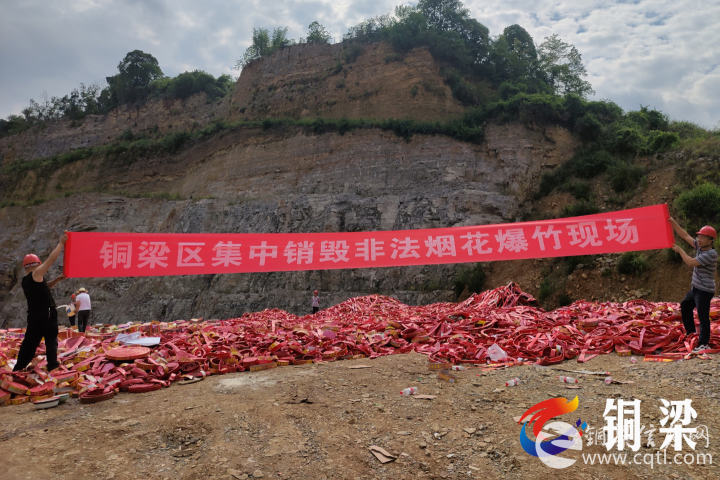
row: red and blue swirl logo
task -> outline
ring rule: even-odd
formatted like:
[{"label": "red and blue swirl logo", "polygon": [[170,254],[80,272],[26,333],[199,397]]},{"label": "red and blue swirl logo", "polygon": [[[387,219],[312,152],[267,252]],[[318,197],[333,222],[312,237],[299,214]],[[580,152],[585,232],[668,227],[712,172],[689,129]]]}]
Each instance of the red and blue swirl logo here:
[{"label": "red and blue swirl logo", "polygon": [[[540,459],[544,464],[552,468],[560,469],[568,467],[575,463],[576,459],[569,458],[560,455],[568,450],[582,450],[582,436],[588,425],[580,419],[573,425],[558,421],[546,423],[556,417],[573,412],[578,408],[579,402],[576,396],[572,401],[562,398],[552,398],[536,404],[529,408],[520,418],[518,424],[523,424],[520,433],[520,443],[525,452]],[[532,432],[537,439],[533,440],[527,436],[527,426],[532,423]]]}]

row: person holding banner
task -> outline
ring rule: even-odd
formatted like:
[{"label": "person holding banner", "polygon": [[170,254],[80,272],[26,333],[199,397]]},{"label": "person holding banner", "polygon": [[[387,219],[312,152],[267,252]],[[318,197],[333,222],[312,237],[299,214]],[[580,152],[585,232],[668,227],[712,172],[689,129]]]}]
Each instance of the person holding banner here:
[{"label": "person holding banner", "polygon": [[690,290],[681,302],[681,313],[686,334],[690,335],[696,332],[693,312],[696,308],[700,325],[700,330],[697,346],[693,349],[693,353],[698,353],[709,349],[710,331],[709,313],[711,300],[715,293],[716,287],[714,278],[718,259],[718,255],[714,248],[714,241],[717,237],[715,229],[707,224],[697,232],[697,238],[693,239],[688,233],[677,224],[675,220],[671,217],[669,221],[675,231],[684,240],[695,248],[696,254],[694,258],[689,256],[680,246],[673,244],[671,248],[681,256],[686,265],[693,267],[692,281]]},{"label": "person holding banner", "polygon": [[59,242],[46,261],[42,263],[36,254],[27,254],[22,262],[26,273],[21,282],[22,288],[28,302],[27,329],[18,353],[17,361],[12,371],[19,371],[25,369],[35,356],[35,351],[44,337],[46,348],[47,370],[51,371],[60,366],[57,359],[58,341],[58,321],[56,305],[50,289],[65,277],[61,275],[49,282],[45,281],[44,276],[60,255],[68,238],[67,234],[63,234]]}]

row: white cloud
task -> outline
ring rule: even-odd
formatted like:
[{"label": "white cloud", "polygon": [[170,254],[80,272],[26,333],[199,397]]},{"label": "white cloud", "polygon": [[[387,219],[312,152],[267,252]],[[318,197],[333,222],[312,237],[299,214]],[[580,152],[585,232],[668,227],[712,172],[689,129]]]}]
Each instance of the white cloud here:
[{"label": "white cloud", "polygon": [[501,2],[467,1],[473,15],[488,26],[493,33],[498,33],[509,24],[518,23],[528,30],[538,43],[550,33],[557,33],[565,40],[577,46],[583,57],[597,98],[610,98],[626,109],[637,109],[640,104],[658,108],[676,119],[690,120],[706,126],[714,126],[720,118],[720,101],[716,66],[720,63],[720,30],[716,27],[720,18],[720,2],[716,0],[700,2],[687,0],[639,0],[630,2],[576,0],[572,2],[558,2],[546,0],[508,0]]},{"label": "white cloud", "polygon": [[[115,73],[117,64],[129,50],[139,49],[156,55],[165,74],[172,75],[198,68],[214,74],[229,73],[237,75],[231,68],[248,45],[253,27],[289,26],[293,38],[304,35],[308,24],[317,19],[339,40],[349,27],[369,17],[391,11],[400,1],[382,0],[371,2],[343,0],[244,0],[205,2],[186,0],[56,0],[52,2],[0,0],[0,117],[18,112],[46,89],[49,95],[64,95],[81,83],[89,83]],[[597,98],[611,98],[626,109],[636,109],[641,104],[660,109],[677,119],[691,120],[706,126],[714,126],[720,119],[720,69],[720,30],[714,26],[720,19],[720,0],[702,2],[686,0],[637,0],[632,2],[576,0],[569,2],[542,0],[466,0],[472,15],[490,28],[492,34],[499,34],[506,26],[516,23],[527,29],[538,43],[555,32],[582,52]]]}]

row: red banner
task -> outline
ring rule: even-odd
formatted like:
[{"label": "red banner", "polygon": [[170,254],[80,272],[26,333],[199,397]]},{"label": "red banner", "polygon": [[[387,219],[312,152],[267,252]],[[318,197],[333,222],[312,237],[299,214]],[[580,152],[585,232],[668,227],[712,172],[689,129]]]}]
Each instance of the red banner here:
[{"label": "red banner", "polygon": [[597,254],[667,248],[674,242],[666,204],[634,209],[579,217],[506,224],[415,230],[338,233],[246,234],[204,233],[200,234],[71,232],[65,248],[64,273],[68,278],[157,276],[362,268],[477,262]]}]

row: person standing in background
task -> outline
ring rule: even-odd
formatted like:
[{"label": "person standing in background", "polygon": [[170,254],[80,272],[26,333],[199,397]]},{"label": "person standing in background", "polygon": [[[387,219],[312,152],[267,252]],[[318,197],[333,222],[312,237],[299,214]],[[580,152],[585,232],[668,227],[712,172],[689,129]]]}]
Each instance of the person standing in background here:
[{"label": "person standing in background", "polygon": [[69,322],[71,327],[75,325],[77,310],[76,294],[71,294],[71,302],[67,305],[66,310]]},{"label": "person standing in background", "polygon": [[78,314],[77,312],[78,322],[78,332],[85,332],[89,319],[91,311],[91,303],[89,294],[85,288],[80,288],[77,296]]},{"label": "person standing in background", "polygon": [[320,297],[318,296],[318,292],[316,289],[312,298],[312,313],[313,315],[319,311]]}]

